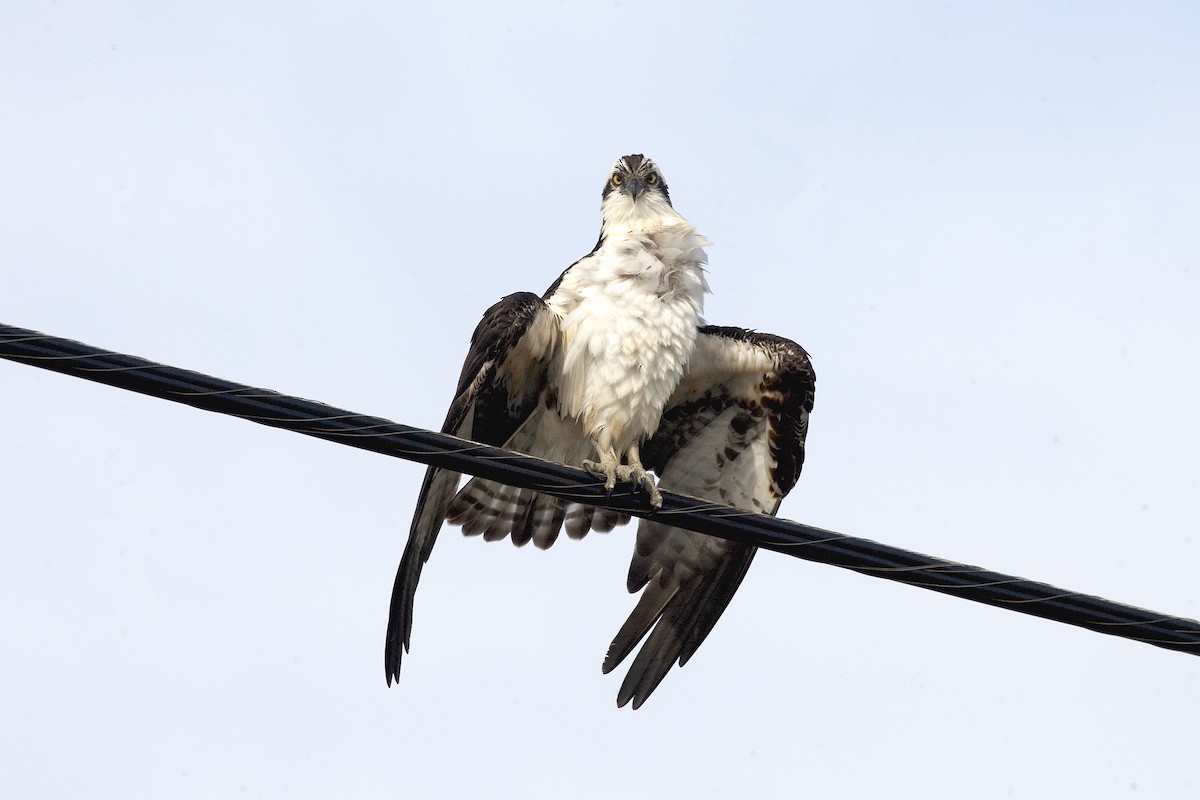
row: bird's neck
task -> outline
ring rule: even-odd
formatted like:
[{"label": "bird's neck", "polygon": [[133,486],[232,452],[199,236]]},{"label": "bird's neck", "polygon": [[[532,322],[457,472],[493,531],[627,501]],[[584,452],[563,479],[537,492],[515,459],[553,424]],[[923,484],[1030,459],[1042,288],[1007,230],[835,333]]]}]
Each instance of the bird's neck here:
[{"label": "bird's neck", "polygon": [[656,232],[668,227],[688,222],[661,195],[655,194],[642,196],[637,202],[630,201],[627,196],[613,192],[602,203],[602,235],[608,237],[631,233],[635,234]]}]

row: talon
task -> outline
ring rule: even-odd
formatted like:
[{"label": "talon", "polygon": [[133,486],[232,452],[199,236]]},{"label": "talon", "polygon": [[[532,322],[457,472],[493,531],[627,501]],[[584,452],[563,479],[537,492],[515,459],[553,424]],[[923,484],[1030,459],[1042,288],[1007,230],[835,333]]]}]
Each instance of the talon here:
[{"label": "talon", "polygon": [[654,508],[662,508],[662,497],[653,477],[647,473],[640,460],[640,449],[636,444],[631,446],[627,455],[628,466],[625,468],[628,475],[627,479],[640,486],[647,493],[650,504]]},{"label": "talon", "polygon": [[648,495],[651,506],[657,509],[662,507],[663,500],[660,492],[650,475],[646,475],[643,485]]},{"label": "talon", "polygon": [[617,466],[616,474],[619,481],[632,483],[635,490],[642,489],[648,496],[650,504],[655,508],[661,508],[662,498],[654,479],[639,463]]},{"label": "talon", "polygon": [[619,468],[614,465],[609,465],[603,462],[597,462],[585,459],[582,463],[582,467],[597,476],[604,478],[604,486],[607,492],[611,494],[615,487]]},{"label": "talon", "polygon": [[656,485],[654,478],[639,467],[634,470],[630,480],[645,491],[652,507],[657,508],[661,508],[662,504],[662,496]]},{"label": "talon", "polygon": [[652,476],[648,474],[641,463],[639,450],[636,445],[630,448],[627,454],[627,464],[621,464],[612,450],[599,450],[601,461],[585,460],[580,463],[582,467],[597,476],[604,478],[604,487],[610,495],[615,488],[617,481],[633,483],[635,492],[639,487],[646,492],[650,505],[656,509],[662,507],[662,497]]}]

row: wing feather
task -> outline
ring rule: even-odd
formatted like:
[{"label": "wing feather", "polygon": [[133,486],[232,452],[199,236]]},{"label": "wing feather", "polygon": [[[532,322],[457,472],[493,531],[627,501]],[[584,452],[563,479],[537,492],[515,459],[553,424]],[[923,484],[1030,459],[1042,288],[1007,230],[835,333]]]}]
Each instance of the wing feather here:
[{"label": "wing feather", "polygon": [[[643,463],[659,473],[661,487],[755,512],[775,514],[783,497],[796,484],[803,462],[808,416],[813,406],[815,378],[808,355],[798,344],[779,337],[736,328],[702,326],[688,371],[668,403],[656,435],[643,447]],[[617,699],[620,707],[632,701],[634,709],[642,705],[675,663],[682,665],[696,652],[730,602],[752,562],[757,548],[671,527],[655,520],[642,520],[628,578],[629,591],[644,590],[635,609],[613,640],[603,665],[604,673],[613,670],[645,639],[624,680]]]},{"label": "wing feather", "polygon": [[[453,400],[441,431],[495,446],[504,445],[539,405],[540,393],[546,382],[545,374],[558,340],[557,320],[544,301],[535,294],[522,292],[507,296],[487,310],[475,330]],[[385,668],[388,685],[399,678],[402,656],[410,647],[413,602],[422,567],[427,562],[461,477],[458,473],[431,467],[427,470],[418,498],[408,540],[394,582],[385,647]]]}]

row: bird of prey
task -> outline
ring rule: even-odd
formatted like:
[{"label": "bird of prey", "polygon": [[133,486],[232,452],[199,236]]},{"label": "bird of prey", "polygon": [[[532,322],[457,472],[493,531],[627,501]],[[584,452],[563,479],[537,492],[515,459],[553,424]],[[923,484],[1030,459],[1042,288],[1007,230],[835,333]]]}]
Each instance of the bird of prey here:
[{"label": "bird of prey", "polygon": [[[592,470],[611,491],[619,479],[643,487],[652,506],[662,505],[651,470],[664,488],[771,515],[799,477],[815,378],[806,352],[790,340],[746,330],[702,324],[706,240],[673,207],[663,175],[651,160],[638,153],[617,160],[603,188],[601,233],[593,251],[567,268],[542,296],[519,291],[489,308],[476,328],[442,432]],[[609,673],[646,638],[621,687],[617,705],[641,705],[675,663],[685,664],[709,633],[743,579],[756,548],[642,520],[627,581],[630,592],[645,591],[610,647],[602,669]],[[393,590],[385,650],[386,681],[398,680],[402,655],[409,650],[415,589],[444,520],[462,526],[464,534],[548,548],[563,528],[572,539],[628,522],[630,516],[475,477],[459,490],[460,474],[431,467],[426,473]]]}]

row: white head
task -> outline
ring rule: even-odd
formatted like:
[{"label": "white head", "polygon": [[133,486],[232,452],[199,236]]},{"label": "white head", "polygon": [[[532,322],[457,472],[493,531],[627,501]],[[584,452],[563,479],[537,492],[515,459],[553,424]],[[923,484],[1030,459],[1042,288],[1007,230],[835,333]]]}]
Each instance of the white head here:
[{"label": "white head", "polygon": [[630,154],[619,159],[613,167],[602,194],[602,228],[607,229],[618,227],[633,230],[651,230],[661,228],[665,222],[678,222],[683,218],[673,209],[665,180],[654,163],[642,154]]}]

